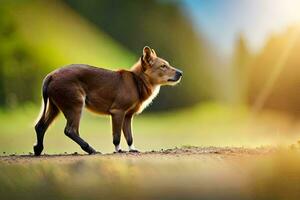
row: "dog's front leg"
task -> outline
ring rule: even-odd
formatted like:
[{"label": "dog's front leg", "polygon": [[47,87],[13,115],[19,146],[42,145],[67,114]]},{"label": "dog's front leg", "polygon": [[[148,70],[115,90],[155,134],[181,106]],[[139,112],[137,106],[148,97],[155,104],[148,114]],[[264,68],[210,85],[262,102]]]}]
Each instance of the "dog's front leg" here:
[{"label": "dog's front leg", "polygon": [[112,119],[112,127],[113,139],[113,143],[115,146],[115,152],[123,153],[121,152],[123,152],[120,147],[121,132],[123,124],[125,113],[122,111],[116,111],[111,115]]},{"label": "dog's front leg", "polygon": [[135,148],[133,142],[132,130],[131,126],[133,116],[131,115],[133,114],[129,114],[125,116],[123,124],[123,132],[127,142],[129,148],[129,152],[140,152],[136,149]]}]

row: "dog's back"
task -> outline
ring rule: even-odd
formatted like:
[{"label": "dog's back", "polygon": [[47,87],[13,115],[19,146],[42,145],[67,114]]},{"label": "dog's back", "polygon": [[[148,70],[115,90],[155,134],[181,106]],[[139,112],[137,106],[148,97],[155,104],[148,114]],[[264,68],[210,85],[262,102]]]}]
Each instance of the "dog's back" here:
[{"label": "dog's back", "polygon": [[95,67],[90,66],[86,65],[75,64],[60,69],[55,71],[50,74],[51,78],[51,82],[48,87],[48,95],[53,102],[59,107],[60,107],[62,111],[69,107],[73,107],[72,104],[80,104],[84,103],[87,107],[96,112],[107,114],[109,114],[109,109],[117,95],[121,87],[123,81],[122,74],[117,72]]}]

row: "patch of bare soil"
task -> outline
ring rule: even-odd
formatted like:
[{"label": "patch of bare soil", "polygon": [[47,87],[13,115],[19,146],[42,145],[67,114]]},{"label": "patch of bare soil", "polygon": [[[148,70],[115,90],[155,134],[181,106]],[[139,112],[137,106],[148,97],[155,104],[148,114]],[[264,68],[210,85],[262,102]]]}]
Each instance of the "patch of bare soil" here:
[{"label": "patch of bare soil", "polygon": [[57,154],[53,155],[45,154],[37,157],[32,154],[23,155],[19,155],[13,154],[6,156],[0,156],[0,163],[12,164],[17,163],[30,163],[38,161],[48,161],[69,162],[81,160],[85,160],[101,158],[105,158],[109,159],[118,158],[124,159],[129,158],[129,159],[140,158],[151,158],[155,159],[164,158],[170,159],[175,158],[208,158],[231,158],[235,157],[240,158],[249,156],[253,156],[268,155],[273,153],[278,150],[275,148],[268,147],[254,148],[232,147],[203,147],[186,146],[179,148],[176,147],[171,149],[162,149],[158,151],[152,150],[152,151],[136,153],[124,152],[126,153],[115,153],[101,154],[101,153],[90,155],[84,154],[80,154],[76,152],[69,154]]}]

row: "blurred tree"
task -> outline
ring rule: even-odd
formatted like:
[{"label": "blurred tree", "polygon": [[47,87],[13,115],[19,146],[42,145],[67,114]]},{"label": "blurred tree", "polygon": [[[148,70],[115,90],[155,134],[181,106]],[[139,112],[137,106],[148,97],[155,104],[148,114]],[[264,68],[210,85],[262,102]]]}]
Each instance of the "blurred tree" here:
[{"label": "blurred tree", "polygon": [[255,105],[261,109],[273,109],[286,112],[295,116],[300,116],[300,97],[299,93],[300,89],[300,61],[299,57],[300,45],[300,27],[294,27],[281,34],[273,35],[267,42],[264,48],[255,59],[251,67],[248,92],[248,101],[251,106]]},{"label": "blurred tree", "polygon": [[246,42],[245,36],[241,33],[238,37],[236,41],[235,46],[233,58],[233,79],[232,77],[233,83],[233,89],[234,93],[233,97],[234,97],[233,101],[236,103],[242,104],[246,103],[248,76],[249,66],[251,62],[252,57]]},{"label": "blurred tree", "polygon": [[36,62],[29,54],[22,40],[19,36],[16,29],[14,22],[8,16],[3,6],[0,9],[0,75],[0,106],[5,107],[12,107],[16,106],[20,103],[25,103],[31,101],[37,97],[37,91],[41,92],[40,91],[39,87],[37,87],[40,77],[42,77],[42,71],[36,68]]},{"label": "blurred tree", "polygon": [[194,28],[186,13],[181,8],[180,1],[165,1],[149,0],[145,1],[135,0],[128,1],[110,0],[91,0],[87,1],[75,0],[65,0],[65,2],[95,24],[102,30],[106,32],[137,55],[141,55],[143,46],[148,45],[155,49],[159,55],[169,61],[173,65],[183,70],[184,74],[183,79],[181,84],[175,88],[162,89],[157,101],[153,102],[152,110],[158,110],[162,108],[172,108],[192,105],[202,100],[205,100],[211,97],[214,90],[211,76],[209,70],[209,47]]}]

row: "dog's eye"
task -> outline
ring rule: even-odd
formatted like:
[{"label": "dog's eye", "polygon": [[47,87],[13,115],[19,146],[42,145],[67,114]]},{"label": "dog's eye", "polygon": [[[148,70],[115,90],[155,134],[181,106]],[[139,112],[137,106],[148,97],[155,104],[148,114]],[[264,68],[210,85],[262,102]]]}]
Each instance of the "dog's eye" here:
[{"label": "dog's eye", "polygon": [[161,69],[166,69],[167,67],[167,65],[161,65]]}]

